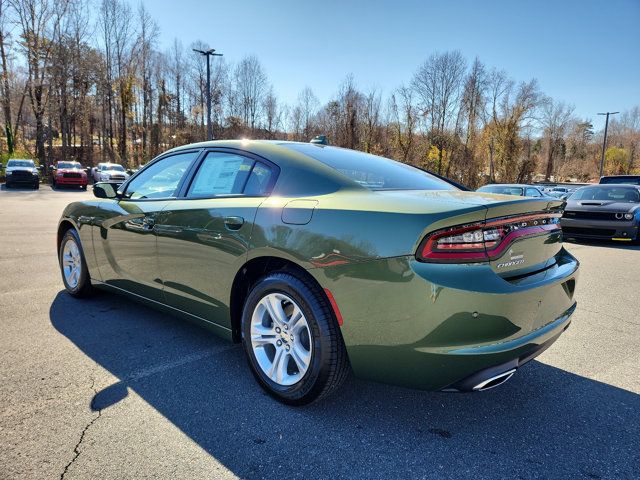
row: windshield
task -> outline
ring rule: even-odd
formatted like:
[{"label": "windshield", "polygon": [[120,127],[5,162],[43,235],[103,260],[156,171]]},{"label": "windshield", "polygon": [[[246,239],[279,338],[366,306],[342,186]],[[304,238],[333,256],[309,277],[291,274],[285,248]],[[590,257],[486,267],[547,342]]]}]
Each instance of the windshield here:
[{"label": "windshield", "polygon": [[599,184],[629,184],[640,185],[640,176],[620,176],[616,177],[602,177]]},{"label": "windshield", "polygon": [[638,189],[631,187],[626,187],[606,188],[594,186],[595,187],[586,187],[578,190],[569,198],[572,200],[589,200],[608,201],[619,202],[640,203],[640,192]]},{"label": "windshield", "polygon": [[313,144],[282,144],[283,146],[301,153],[321,162],[336,170],[358,184],[371,190],[455,190],[454,186],[419,169],[390,159],[352,150]]},{"label": "windshield", "polygon": [[34,160],[9,160],[7,164],[7,167],[29,167],[33,168],[35,165],[33,161]]},{"label": "windshield", "polygon": [[124,169],[121,165],[117,164],[109,164],[104,166],[103,166],[102,170],[120,171],[122,172],[126,171]]},{"label": "windshield", "polygon": [[523,188],[521,187],[510,186],[498,185],[489,185],[481,187],[478,191],[491,193],[520,196],[523,196]]},{"label": "windshield", "polygon": [[58,162],[57,167],[57,168],[62,169],[78,169],[82,168],[80,163],[78,162]]}]

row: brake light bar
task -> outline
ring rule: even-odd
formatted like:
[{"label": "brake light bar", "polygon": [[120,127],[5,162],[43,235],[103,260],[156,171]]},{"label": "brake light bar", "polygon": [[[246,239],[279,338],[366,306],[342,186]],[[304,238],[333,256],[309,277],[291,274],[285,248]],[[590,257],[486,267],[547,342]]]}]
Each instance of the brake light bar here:
[{"label": "brake light bar", "polygon": [[483,262],[499,257],[507,247],[519,238],[543,234],[560,229],[559,222],[562,213],[535,213],[529,214],[492,219],[482,222],[445,228],[434,232],[426,236],[419,248],[417,254],[417,260],[428,262]]}]

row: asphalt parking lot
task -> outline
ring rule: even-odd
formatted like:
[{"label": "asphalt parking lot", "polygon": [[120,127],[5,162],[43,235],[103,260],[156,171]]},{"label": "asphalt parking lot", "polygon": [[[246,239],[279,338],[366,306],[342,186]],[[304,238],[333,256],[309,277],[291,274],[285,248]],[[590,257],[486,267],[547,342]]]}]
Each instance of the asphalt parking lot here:
[{"label": "asphalt parking lot", "polygon": [[477,394],[426,393],[350,379],[340,392],[319,404],[297,409],[280,405],[261,392],[245,364],[242,350],[192,325],[111,294],[100,293],[88,300],[75,300],[64,293],[55,255],[55,232],[59,216],[67,202],[92,197],[91,191],[54,191],[43,185],[39,191],[0,189],[0,478],[273,478],[277,475],[293,478],[640,478],[640,247],[616,244],[568,244],[569,250],[581,260],[582,270],[577,291],[578,308],[571,326],[558,342],[500,388]]}]

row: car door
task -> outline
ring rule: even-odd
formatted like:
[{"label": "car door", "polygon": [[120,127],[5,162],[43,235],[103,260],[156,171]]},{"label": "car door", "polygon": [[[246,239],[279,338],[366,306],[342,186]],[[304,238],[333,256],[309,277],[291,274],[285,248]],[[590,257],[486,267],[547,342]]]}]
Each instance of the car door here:
[{"label": "car door", "polygon": [[156,235],[154,228],[157,215],[175,198],[187,176],[186,173],[199,155],[200,149],[165,156],[155,161],[137,175],[125,186],[121,198],[111,203],[108,208],[104,208],[99,223],[99,233],[94,238],[98,268],[103,282],[127,291],[159,302],[163,301],[162,286],[158,268]]},{"label": "car door", "polygon": [[254,220],[259,206],[272,189],[277,173],[277,166],[240,151],[208,150],[199,163],[191,181],[183,187],[183,197],[168,203],[156,220],[159,266],[164,288],[165,300],[169,305],[230,329],[229,301],[231,286],[235,275],[246,260]]}]

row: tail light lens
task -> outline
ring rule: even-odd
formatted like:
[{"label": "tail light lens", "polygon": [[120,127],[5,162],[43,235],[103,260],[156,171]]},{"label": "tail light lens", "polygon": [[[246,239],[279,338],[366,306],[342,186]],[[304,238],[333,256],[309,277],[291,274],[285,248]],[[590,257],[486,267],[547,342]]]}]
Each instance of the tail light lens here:
[{"label": "tail light lens", "polygon": [[436,231],[430,234],[422,241],[417,254],[417,259],[426,262],[481,262],[499,257],[507,247],[517,239],[528,236],[547,234],[551,231],[560,229],[559,222],[561,213],[532,214],[492,219],[483,222],[452,227]]}]

